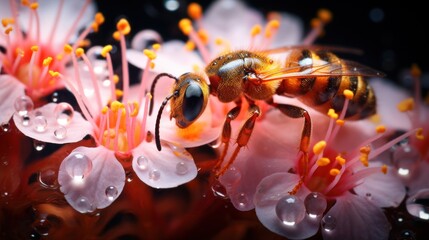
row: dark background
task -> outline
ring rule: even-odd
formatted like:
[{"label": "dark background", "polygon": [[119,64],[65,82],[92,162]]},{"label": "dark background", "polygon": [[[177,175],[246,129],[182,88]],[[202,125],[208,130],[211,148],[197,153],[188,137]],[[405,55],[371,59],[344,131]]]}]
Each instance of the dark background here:
[{"label": "dark background", "polygon": [[[415,1],[315,1],[250,0],[246,3],[264,13],[274,10],[292,13],[300,17],[308,30],[310,20],[315,16],[319,8],[329,8],[333,13],[333,21],[325,27],[325,36],[317,40],[316,44],[335,45],[361,49],[365,54],[348,56],[346,58],[360,62],[385,73],[387,78],[399,84],[411,85],[409,80],[403,77],[404,71],[414,63],[418,64],[424,73],[423,80],[423,94],[429,89],[429,77],[426,76],[429,70],[429,62],[426,58],[429,54],[429,37],[425,36],[429,29],[427,17],[429,13],[423,6]],[[178,0],[180,7],[175,11],[168,11],[164,6],[165,0],[97,0],[99,9],[106,17],[106,22],[102,27],[96,38],[102,44],[106,44],[106,40],[111,42],[111,35],[119,18],[126,17],[129,21],[133,30],[131,36],[139,30],[148,28],[157,30],[163,36],[164,40],[173,39],[187,39],[178,29],[177,24],[180,19],[187,16],[186,7],[192,1]],[[370,16],[374,11],[383,12],[383,17],[378,20],[372,20]],[[212,1],[198,1],[206,10]]]}]

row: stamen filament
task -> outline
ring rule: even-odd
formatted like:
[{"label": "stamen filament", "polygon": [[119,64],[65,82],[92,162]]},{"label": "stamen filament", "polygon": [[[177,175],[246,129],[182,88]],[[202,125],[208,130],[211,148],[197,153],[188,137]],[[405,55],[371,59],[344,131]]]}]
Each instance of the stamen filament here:
[{"label": "stamen filament", "polygon": [[[152,97],[153,96],[149,93],[147,93],[145,98],[145,102],[144,106],[143,111],[142,117],[143,116],[141,124],[141,130],[140,141],[142,141],[142,137],[143,139],[146,135],[146,122],[148,114],[148,109],[150,100]],[[139,106],[141,106],[140,104]]]},{"label": "stamen filament", "polygon": [[114,151],[117,152],[118,152],[118,144],[119,132],[119,128],[121,120],[122,114],[122,110],[123,110],[121,106],[117,111],[117,117],[115,129],[114,147]]},{"label": "stamen filament", "polygon": [[87,8],[91,2],[91,0],[86,0],[78,15],[78,16],[73,23],[72,27],[69,30],[62,41],[62,43],[60,46],[67,44],[68,40],[69,40],[71,35],[76,32],[77,25],[82,18]]},{"label": "stamen filament", "polygon": [[59,8],[58,6],[57,11],[54,20],[49,36],[48,42],[48,46],[51,46],[53,39],[56,35],[55,34],[58,27],[58,23],[60,19],[60,18],[64,3],[64,0],[59,0]]},{"label": "stamen filament", "polygon": [[22,50],[16,50],[18,51],[17,56],[14,62],[12,69],[12,74],[15,74],[18,67],[22,59],[23,55],[24,54]]},{"label": "stamen filament", "polygon": [[127,138],[128,148],[127,150],[129,151],[134,148],[133,134],[132,123],[132,119],[135,119],[130,117],[130,111],[131,113],[130,105],[129,105],[125,107],[126,117],[126,128]]},{"label": "stamen filament", "polygon": [[101,144],[103,140],[104,132],[106,125],[106,118],[108,118],[108,108],[109,107],[105,106],[102,111],[102,113],[100,117],[100,128],[98,133],[99,135],[98,140],[99,138],[98,142]]},{"label": "stamen filament", "polygon": [[127,60],[126,55],[126,50],[127,52],[126,46],[125,37],[123,33],[121,31],[120,36],[121,55],[122,61],[123,79],[123,102],[127,102],[128,101],[129,83],[129,73]]},{"label": "stamen filament", "polygon": [[204,45],[203,43],[196,32],[192,29],[189,33],[189,37],[196,45],[203,59],[203,61],[207,64],[210,62],[211,58],[209,53],[207,49]]},{"label": "stamen filament", "polygon": [[100,91],[99,85],[97,84],[97,80],[93,69],[94,69],[92,64],[84,52],[81,56],[84,61],[88,67],[93,87],[94,87],[95,94],[97,103],[98,109],[102,109],[102,103]]}]

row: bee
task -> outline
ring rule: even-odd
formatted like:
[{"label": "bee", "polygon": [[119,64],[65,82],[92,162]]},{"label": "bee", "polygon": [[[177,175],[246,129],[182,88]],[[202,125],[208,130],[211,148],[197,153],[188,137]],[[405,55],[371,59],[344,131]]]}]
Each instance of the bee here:
[{"label": "bee", "polygon": [[[303,108],[288,104],[278,104],[273,101],[273,96],[277,94],[298,99],[308,106],[322,113],[327,113],[329,109],[334,109],[337,113],[341,111],[346,101],[344,90],[350,90],[353,94],[352,98],[348,100],[348,105],[345,115],[346,119],[358,120],[366,118],[376,113],[376,97],[366,78],[372,76],[384,76],[381,72],[372,69],[359,63],[342,59],[329,50],[313,47],[286,47],[263,51],[254,51],[242,50],[234,51],[218,56],[205,67],[205,72],[211,84],[206,83],[204,76],[196,73],[186,73],[177,78],[167,73],[162,73],[156,76],[152,84],[151,93],[154,94],[155,85],[159,78],[166,76],[176,80],[171,94],[165,98],[158,112],[155,133],[156,147],[161,150],[159,127],[162,112],[168,101],[172,109],[170,117],[175,119],[178,128],[186,128],[199,118],[206,106],[210,95],[217,97],[219,101],[224,103],[235,102],[236,106],[228,112],[222,129],[221,140],[225,146],[215,167],[217,177],[221,176],[233,162],[241,148],[247,145],[257,118],[261,112],[255,101],[264,101],[278,109],[287,116],[293,118],[300,118],[304,120],[299,149],[302,153],[303,171],[306,171],[312,123],[309,113]],[[236,140],[237,146],[232,156],[226,164],[222,164],[229,146],[232,131],[230,123],[237,117],[240,112],[243,99],[249,103],[250,116],[245,122],[239,132]],[[284,52],[288,53],[284,61],[273,56]],[[150,114],[154,104],[150,103]]]}]

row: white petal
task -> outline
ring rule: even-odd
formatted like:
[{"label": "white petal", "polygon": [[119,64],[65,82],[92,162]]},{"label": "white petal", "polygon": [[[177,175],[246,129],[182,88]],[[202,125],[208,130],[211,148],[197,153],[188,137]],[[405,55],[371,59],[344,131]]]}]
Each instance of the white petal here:
[{"label": "white petal", "polygon": [[[376,206],[363,197],[357,196],[349,193],[345,196],[337,197],[335,205],[324,215],[326,216],[331,215],[335,221],[335,227],[330,231],[322,230],[323,239],[327,240],[342,239],[358,239],[362,240],[383,239],[388,239],[390,229],[390,225],[382,209]],[[322,220],[322,229],[323,227],[323,218]]]},{"label": "white petal", "polygon": [[[133,161],[132,165],[135,172],[140,179],[149,186],[156,188],[172,188],[188,182],[195,178],[197,174],[197,169],[192,157],[184,148],[177,146],[170,145],[171,147],[163,143],[162,151],[158,151],[154,142],[149,143],[143,142],[138,147],[133,150]],[[171,149],[176,148],[175,150]]]},{"label": "white petal", "polygon": [[303,31],[304,27],[302,22],[298,17],[291,14],[285,13],[281,13],[281,17],[280,26],[271,47],[275,48],[276,47],[282,47],[290,45],[295,45],[299,43],[302,38],[303,34]]},{"label": "white petal", "polygon": [[25,86],[16,79],[8,75],[0,75],[0,100],[1,98],[0,105],[0,124],[4,123],[8,123],[10,119],[15,111],[14,103],[17,98],[25,95]]},{"label": "white petal", "polygon": [[[76,142],[81,140],[88,134],[92,134],[93,130],[92,126],[89,122],[85,120],[79,112],[74,111],[73,117],[70,123],[66,126],[62,126],[57,123],[57,118],[55,112],[55,110],[58,104],[54,103],[49,103],[39,108],[34,110],[30,115],[30,125],[26,126],[23,125],[22,117],[17,114],[16,113],[13,117],[15,124],[20,131],[24,134],[29,137],[43,142],[60,144],[67,143]],[[44,130],[36,130],[37,125],[35,122],[36,117],[39,113],[46,119],[46,126]],[[65,135],[58,135],[64,133],[64,127],[65,129]]]},{"label": "white petal", "polygon": [[[58,175],[58,181],[61,186],[60,189],[65,195],[66,200],[73,208],[82,213],[89,212],[109,206],[121,193],[125,184],[125,173],[123,167],[116,159],[113,152],[101,146],[95,148],[79,147],[72,151],[72,153],[65,158],[61,164]],[[74,156],[79,153],[86,156],[89,162],[75,158]],[[84,172],[83,179],[80,172]]]}]

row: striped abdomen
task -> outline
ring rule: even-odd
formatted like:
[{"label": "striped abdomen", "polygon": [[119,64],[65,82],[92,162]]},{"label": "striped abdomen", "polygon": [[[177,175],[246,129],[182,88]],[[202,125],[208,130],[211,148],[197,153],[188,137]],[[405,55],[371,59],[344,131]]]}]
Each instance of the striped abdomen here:
[{"label": "striped abdomen", "polygon": [[[342,110],[345,100],[343,93],[344,90],[349,89],[354,93],[354,98],[349,103],[346,114],[346,118],[351,119],[362,119],[376,113],[376,98],[372,88],[362,76],[341,76],[337,75],[327,76],[312,76],[310,74],[303,78],[288,78],[283,80],[280,87],[277,90],[277,94],[285,95],[292,97],[296,97],[306,104],[323,113],[327,113],[331,107],[338,113]],[[332,53],[322,51],[316,52],[309,50],[294,50],[286,62],[286,68],[301,66],[300,71],[305,72],[306,69],[319,69],[315,66],[325,66],[320,63],[327,62],[326,67],[320,68],[320,72],[326,73],[332,70],[336,73],[345,72],[349,66],[341,62],[339,58]],[[318,70],[314,70],[312,74],[317,74]]]}]

